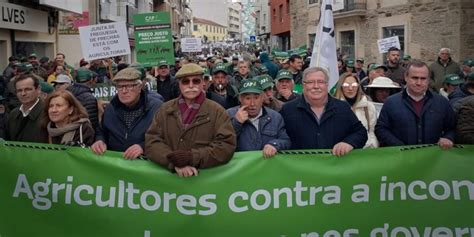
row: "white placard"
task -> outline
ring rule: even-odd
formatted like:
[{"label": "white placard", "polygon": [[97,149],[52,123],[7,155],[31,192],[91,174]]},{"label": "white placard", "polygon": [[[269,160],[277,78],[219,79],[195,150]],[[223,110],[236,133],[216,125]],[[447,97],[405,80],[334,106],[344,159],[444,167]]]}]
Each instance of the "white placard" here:
[{"label": "white placard", "polygon": [[398,36],[394,36],[392,37],[386,38],[378,40],[377,41],[379,52],[380,53],[387,53],[389,48],[394,47],[401,49],[400,45],[399,38]]},{"label": "white placard", "polygon": [[202,50],[201,38],[182,38],[181,41],[181,48],[182,52],[201,52]]},{"label": "white placard", "polygon": [[124,55],[130,54],[130,47],[125,22],[115,22],[113,23],[103,24],[80,27],[79,28],[80,37],[83,56],[87,61],[92,60]]},{"label": "white placard", "polygon": [[336,11],[344,9],[344,0],[332,0],[332,5],[333,11]]},{"label": "white placard", "polygon": [[0,2],[0,6],[1,10],[0,15],[1,15],[0,28],[28,31],[39,32],[48,32],[48,14],[47,12],[25,7],[19,5]]}]

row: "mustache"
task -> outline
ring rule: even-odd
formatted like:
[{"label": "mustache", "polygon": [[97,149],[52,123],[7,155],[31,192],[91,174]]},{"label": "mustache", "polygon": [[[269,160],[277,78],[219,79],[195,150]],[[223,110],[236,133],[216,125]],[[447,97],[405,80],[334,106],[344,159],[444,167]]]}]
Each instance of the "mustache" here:
[{"label": "mustache", "polygon": [[319,93],[324,92],[320,89],[311,89],[310,92],[317,92]]},{"label": "mustache", "polygon": [[191,92],[199,92],[202,90],[200,88],[194,87],[192,88],[186,88],[184,91],[184,93]]}]

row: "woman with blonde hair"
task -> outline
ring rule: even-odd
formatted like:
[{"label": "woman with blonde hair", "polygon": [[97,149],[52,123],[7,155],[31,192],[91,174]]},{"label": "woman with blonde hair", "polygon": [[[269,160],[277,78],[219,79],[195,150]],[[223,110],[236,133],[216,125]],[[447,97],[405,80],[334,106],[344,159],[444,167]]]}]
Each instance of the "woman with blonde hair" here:
[{"label": "woman with blonde hair", "polygon": [[336,87],[335,98],[346,101],[348,102],[352,109],[352,110],[367,130],[368,134],[368,139],[364,147],[365,148],[375,148],[379,146],[379,144],[374,132],[375,127],[377,119],[376,109],[373,103],[369,101],[367,97],[363,92],[358,79],[357,76],[350,73],[343,73],[337,82]]},{"label": "woman with blonde hair", "polygon": [[47,130],[50,144],[59,144],[85,147],[86,146],[90,146],[94,141],[95,137],[95,133],[88,118],[88,115],[85,109],[75,97],[68,91],[55,91],[48,96],[45,102],[45,106],[43,116],[44,126]]}]

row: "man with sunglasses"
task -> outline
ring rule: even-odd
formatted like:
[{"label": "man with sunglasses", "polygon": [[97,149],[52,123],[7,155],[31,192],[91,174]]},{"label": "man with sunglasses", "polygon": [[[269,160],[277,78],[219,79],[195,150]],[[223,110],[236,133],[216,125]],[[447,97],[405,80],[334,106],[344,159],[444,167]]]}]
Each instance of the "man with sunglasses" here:
[{"label": "man with sunglasses", "polygon": [[145,142],[145,133],[150,126],[154,115],[163,102],[144,90],[144,85],[141,79],[141,74],[136,68],[127,68],[118,72],[113,79],[117,93],[105,109],[101,125],[96,132],[96,141],[91,147],[92,151],[97,154],[102,155],[106,150],[121,151],[125,159],[136,159],[144,154]]},{"label": "man with sunglasses", "polygon": [[146,145],[145,150],[147,158],[176,173],[181,177],[187,177],[197,175],[200,168],[209,168],[227,163],[232,158],[236,145],[236,135],[234,130],[230,121],[230,117],[222,106],[206,98],[203,88],[203,68],[197,64],[192,63],[184,65],[177,73],[176,76],[181,93],[179,97],[165,103],[155,116],[152,123],[145,136]]}]

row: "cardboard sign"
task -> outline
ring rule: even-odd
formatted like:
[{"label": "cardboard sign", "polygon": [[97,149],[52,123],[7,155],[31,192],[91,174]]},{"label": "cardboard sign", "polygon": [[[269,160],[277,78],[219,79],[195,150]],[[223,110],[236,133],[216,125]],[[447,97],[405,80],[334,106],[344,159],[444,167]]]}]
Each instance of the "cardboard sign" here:
[{"label": "cardboard sign", "polygon": [[399,38],[398,36],[394,36],[392,37],[386,38],[378,40],[377,41],[379,52],[380,53],[387,53],[389,48],[394,47],[401,49],[400,45]]},{"label": "cardboard sign", "polygon": [[201,52],[202,50],[201,38],[182,38],[181,41],[181,48],[182,52]]},{"label": "cardboard sign", "polygon": [[125,22],[117,22],[111,23],[79,27],[80,38],[83,55],[86,61],[130,54],[130,47]]}]

